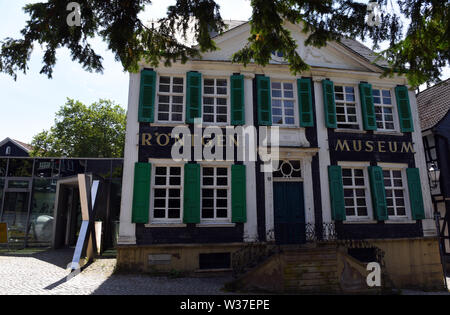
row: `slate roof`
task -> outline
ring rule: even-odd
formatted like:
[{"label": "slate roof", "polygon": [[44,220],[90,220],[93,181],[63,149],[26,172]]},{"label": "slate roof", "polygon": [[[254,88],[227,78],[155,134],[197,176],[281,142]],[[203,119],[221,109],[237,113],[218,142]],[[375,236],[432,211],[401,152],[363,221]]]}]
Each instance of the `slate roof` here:
[{"label": "slate roof", "polygon": [[15,142],[19,144],[27,150],[28,152],[32,150],[34,148],[29,144],[25,143],[14,139],[11,139]]},{"label": "slate roof", "polygon": [[417,94],[417,101],[420,119],[422,130],[427,130],[437,125],[444,117],[450,110],[450,79],[447,79]]}]

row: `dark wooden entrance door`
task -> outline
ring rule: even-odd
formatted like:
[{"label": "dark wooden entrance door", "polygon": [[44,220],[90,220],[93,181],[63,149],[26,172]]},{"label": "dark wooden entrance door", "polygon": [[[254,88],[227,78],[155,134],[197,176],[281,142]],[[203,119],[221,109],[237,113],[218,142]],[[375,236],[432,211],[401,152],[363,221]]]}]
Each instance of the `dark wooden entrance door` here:
[{"label": "dark wooden entrance door", "polygon": [[274,213],[275,239],[277,244],[300,244],[306,242],[305,223],[303,184],[302,182],[274,182]]}]

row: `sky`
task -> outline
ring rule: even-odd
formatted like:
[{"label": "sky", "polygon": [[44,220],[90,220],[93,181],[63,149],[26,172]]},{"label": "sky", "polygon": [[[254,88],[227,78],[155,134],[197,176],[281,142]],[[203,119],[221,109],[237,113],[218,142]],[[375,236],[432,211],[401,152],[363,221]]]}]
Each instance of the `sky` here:
[{"label": "sky", "polygon": [[[39,74],[42,64],[42,51],[38,45],[34,49],[27,74],[19,74],[16,81],[6,74],[0,73],[0,92],[2,96],[0,103],[0,141],[7,137],[29,143],[34,135],[51,127],[54,122],[54,115],[65,102],[67,98],[76,99],[88,105],[101,99],[111,99],[126,109],[128,94],[128,74],[124,72],[120,63],[114,60],[113,54],[108,51],[106,45],[100,39],[96,39],[92,42],[95,50],[104,57],[103,63],[104,69],[103,74],[91,73],[84,70],[78,63],[71,60],[68,50],[60,49],[57,54],[58,59],[54,70],[52,79],[48,79],[46,75]],[[20,32],[28,18],[21,8],[28,3],[39,2],[39,0],[0,0],[0,41],[7,37],[20,38]],[[220,6],[223,19],[248,20],[251,15],[250,0],[217,0]],[[163,17],[168,6],[176,2],[173,0],[154,0],[142,15],[140,19],[147,21]],[[450,72],[447,67],[444,74],[445,79],[450,77]]]}]

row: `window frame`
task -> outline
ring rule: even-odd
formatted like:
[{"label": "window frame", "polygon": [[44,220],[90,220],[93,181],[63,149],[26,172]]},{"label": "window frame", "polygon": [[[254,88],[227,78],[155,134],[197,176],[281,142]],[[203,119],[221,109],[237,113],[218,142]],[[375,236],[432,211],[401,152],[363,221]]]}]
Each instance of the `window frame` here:
[{"label": "window frame", "polygon": [[[272,106],[271,107],[272,125],[284,128],[299,128],[299,118],[298,97],[297,84],[295,80],[286,79],[278,78],[271,78],[270,83],[270,92],[271,102]],[[285,124],[284,103],[285,98],[284,95],[284,90],[283,83],[288,83],[292,84],[293,88],[293,95],[292,102],[293,100],[294,120],[294,124]],[[274,110],[273,103],[274,100],[273,93],[272,83],[280,83],[282,87],[281,89],[282,95],[281,97],[275,97],[275,99],[281,100],[281,104],[283,123],[281,124],[275,123],[273,119],[273,108]],[[292,100],[287,98],[286,100]]]},{"label": "window frame", "polygon": [[[231,124],[231,82],[230,77],[222,76],[217,76],[210,75],[206,76],[203,76],[201,82],[202,86],[201,87],[202,91],[201,100],[202,122],[204,125],[208,125],[227,126]],[[227,102],[226,106],[227,110],[227,115],[226,113],[227,121],[225,122],[217,122],[217,101],[216,103],[217,98],[226,98]],[[204,118],[205,113],[204,108],[205,105],[204,100],[205,97],[209,97],[214,99],[214,112],[213,114],[214,118],[214,122],[206,122]],[[227,94],[217,94],[217,80],[226,80],[227,84],[226,89],[227,87]],[[214,80],[214,94],[206,94],[204,90],[205,88],[205,80]],[[211,104],[206,104],[207,106],[211,106]],[[224,106],[223,104],[218,106]],[[210,112],[206,114],[211,114]]]},{"label": "window frame", "polygon": [[[334,86],[333,89],[335,101],[336,117],[337,131],[348,132],[363,131],[362,120],[362,114],[360,96],[358,84],[346,82],[339,83],[341,82],[333,82]],[[354,91],[355,102],[355,109],[356,123],[349,123],[347,122],[343,123],[338,121],[338,115],[342,115],[337,112],[338,103],[347,104],[346,98],[345,87],[352,87]],[[335,89],[340,86],[344,88],[343,89],[344,101],[338,101],[336,98],[336,93]],[[343,124],[350,124],[359,127],[357,128],[351,128],[339,127]],[[345,114],[346,120],[348,120],[346,107],[344,104],[345,108]]]},{"label": "window frame", "polygon": [[[373,215],[373,209],[371,192],[368,168],[370,166],[370,162],[357,162],[341,161],[337,163],[342,169],[363,169],[365,197],[367,210],[367,216],[350,216],[346,214],[346,222],[363,222],[372,221],[374,216]],[[343,191],[347,188],[343,183]],[[357,189],[352,185],[352,189]],[[352,171],[352,179],[353,177],[353,173]]]},{"label": "window frame", "polygon": [[[405,206],[405,216],[390,216],[388,213],[388,220],[385,222],[403,222],[412,220],[411,208],[410,201],[408,181],[406,170],[409,166],[407,164],[395,163],[377,163],[382,169],[382,171],[389,170],[400,170],[402,176],[403,190]],[[384,179],[384,173],[383,175],[383,181]],[[386,191],[386,186],[385,189]]]},{"label": "window frame", "polygon": [[[393,119],[394,129],[379,129],[377,124],[377,132],[386,133],[398,133],[400,132],[398,114],[397,109],[397,105],[396,101],[395,92],[392,88],[388,87],[378,86],[373,86],[371,91],[376,90],[380,90],[380,95],[382,95],[381,91],[385,90],[389,91],[391,95],[391,99],[392,113]],[[388,105],[380,104],[382,105],[377,105],[375,104],[374,95],[371,96],[373,96],[373,100],[375,115],[376,123],[378,123],[378,120],[376,118],[376,106],[380,106],[385,107]],[[384,118],[384,114],[383,117],[383,123],[385,124]],[[384,97],[380,96],[380,98],[382,99]]]},{"label": "window frame", "polygon": [[[150,201],[150,224],[178,224],[183,223],[184,205],[184,164],[180,164],[163,162],[151,162],[152,164],[151,178]],[[155,189],[166,189],[166,193],[172,187],[179,187],[175,186],[167,185],[167,173],[166,176],[166,185],[155,185],[156,171],[156,167],[163,167],[167,168],[174,167],[180,167],[180,186],[179,184],[180,192],[180,218],[168,218],[168,201],[165,209],[165,218],[154,218],[154,211]],[[166,201],[170,199],[167,194]]]},{"label": "window frame", "polygon": [[[157,73],[156,97],[155,98],[155,117],[154,122],[160,124],[174,124],[178,125],[180,124],[184,124],[185,120],[186,103],[187,81],[186,83],[187,78],[186,74],[166,73]],[[182,96],[183,98],[182,106],[182,110],[181,114],[182,116],[180,121],[175,121],[171,119],[172,111],[172,105],[171,100],[172,96]],[[160,106],[159,101],[159,95],[169,96],[169,120],[159,120],[159,110]],[[176,93],[172,92],[173,82],[174,77],[183,79],[183,93]],[[170,92],[160,92],[160,84],[161,77],[170,77]]]},{"label": "window frame", "polygon": [[[200,166],[200,224],[223,223],[231,223],[232,212],[231,197],[231,164],[219,164],[201,163]],[[214,218],[203,218],[203,189],[214,189],[214,210]],[[217,189],[227,189],[227,218],[217,218],[216,199],[217,201]],[[214,168],[214,185],[212,186],[208,185],[204,187],[203,180],[203,168]],[[216,183],[217,173],[216,168],[227,168],[227,186],[217,186]]]}]

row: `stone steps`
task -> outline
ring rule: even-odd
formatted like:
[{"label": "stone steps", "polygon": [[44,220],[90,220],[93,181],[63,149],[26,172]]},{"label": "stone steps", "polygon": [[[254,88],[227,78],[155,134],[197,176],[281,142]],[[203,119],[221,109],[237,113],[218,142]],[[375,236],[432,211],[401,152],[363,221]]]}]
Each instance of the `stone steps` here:
[{"label": "stone steps", "polygon": [[337,271],[337,252],[336,248],[303,248],[287,250],[283,252],[285,260],[284,276],[285,290],[288,292],[304,292],[302,293],[326,292],[331,293],[340,291],[339,282]]}]

